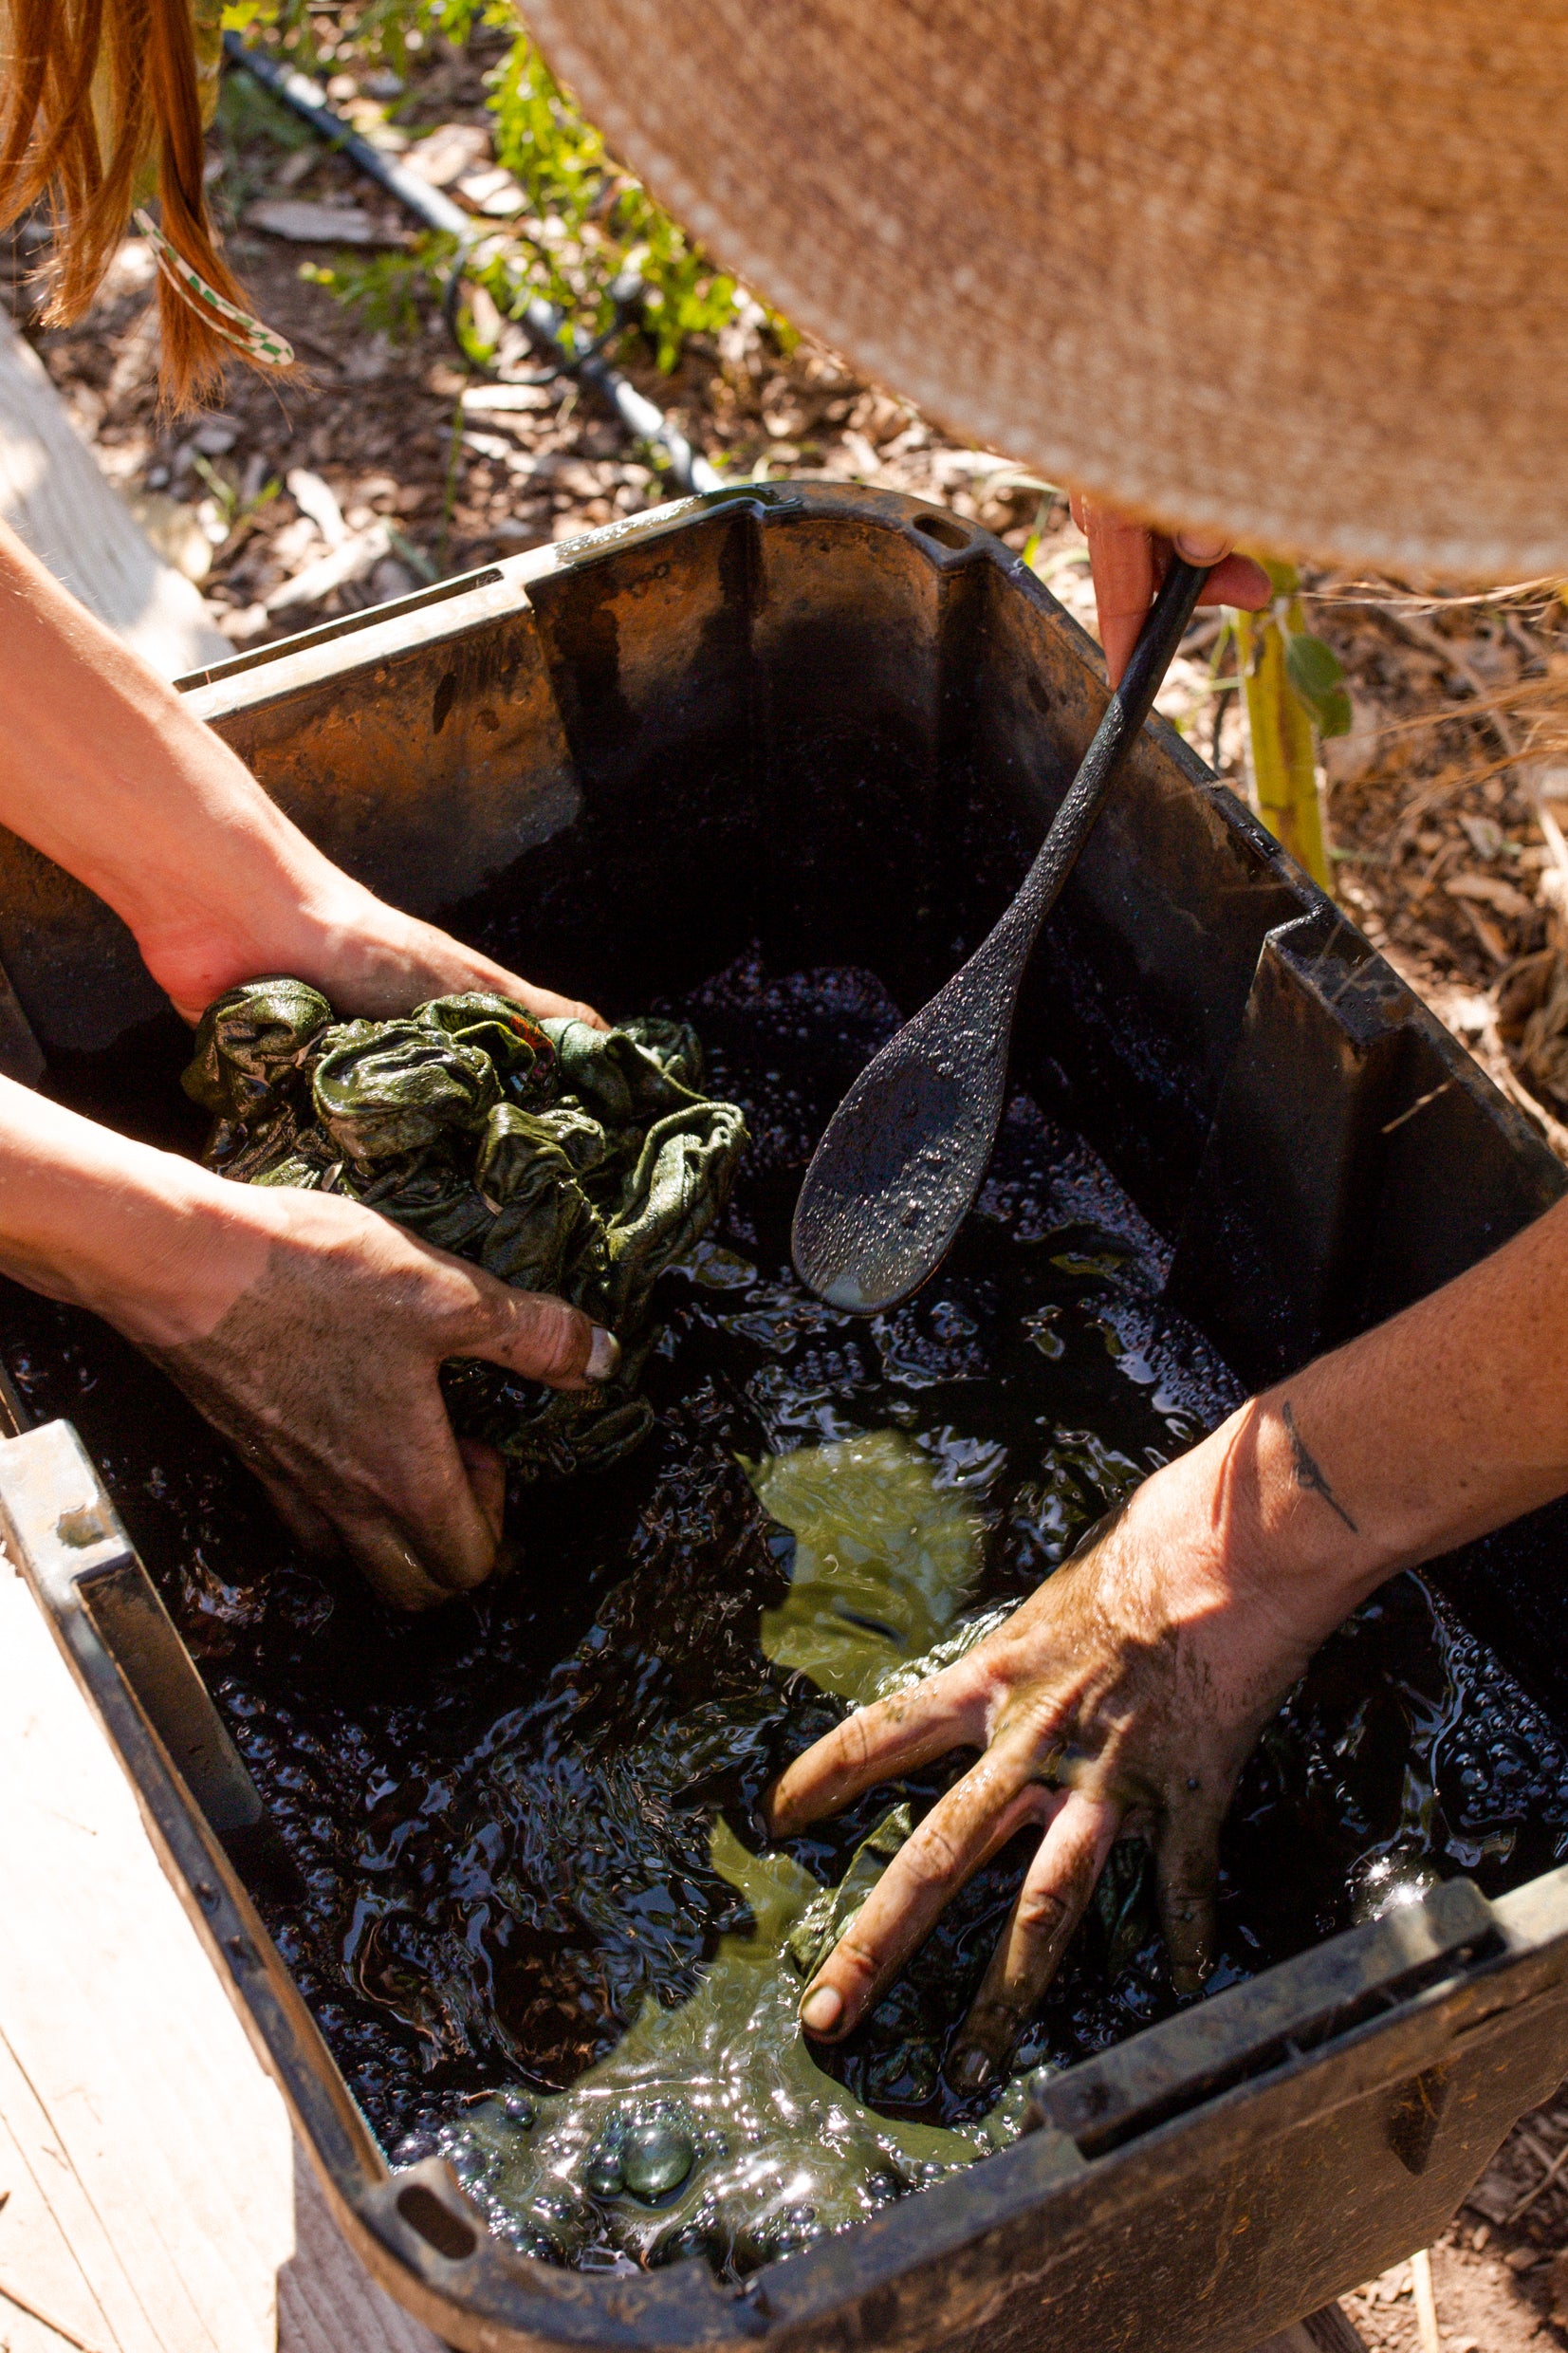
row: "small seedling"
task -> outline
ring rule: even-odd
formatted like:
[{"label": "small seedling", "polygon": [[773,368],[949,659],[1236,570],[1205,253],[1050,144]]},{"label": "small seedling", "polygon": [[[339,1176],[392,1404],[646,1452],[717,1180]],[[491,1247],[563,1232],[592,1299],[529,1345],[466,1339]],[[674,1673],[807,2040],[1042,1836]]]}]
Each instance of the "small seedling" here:
[{"label": "small seedling", "polygon": [[1325,848],[1316,776],[1318,741],[1349,732],[1353,714],[1339,659],[1326,643],[1306,629],[1301,602],[1299,576],[1294,566],[1264,559],[1275,593],[1264,613],[1230,611],[1222,642],[1235,642],[1245,715],[1248,774],[1254,803],[1261,820],[1323,888],[1331,888],[1331,866]]}]

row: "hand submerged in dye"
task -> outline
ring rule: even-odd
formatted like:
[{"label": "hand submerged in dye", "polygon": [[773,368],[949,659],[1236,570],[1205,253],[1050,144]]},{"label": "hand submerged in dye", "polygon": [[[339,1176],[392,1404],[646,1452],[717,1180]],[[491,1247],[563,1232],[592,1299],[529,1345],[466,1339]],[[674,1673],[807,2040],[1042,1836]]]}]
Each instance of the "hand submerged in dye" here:
[{"label": "hand submerged in dye", "polygon": [[419,1610],[483,1581],[493,1566],[501,1531],[504,1469],[494,1449],[455,1440],[437,1380],[444,1360],[477,1357],[560,1389],[610,1379],[619,1359],[617,1343],[580,1310],[555,1298],[512,1288],[352,1200],[307,1190],[237,1186],[178,1157],[117,1135],[8,1080],[0,1079],[0,1269],[37,1291],[96,1311],[167,1371],[267,1488],[286,1524],[313,1548],[342,1545],[388,1602]]},{"label": "hand submerged in dye", "polygon": [[1179,1987],[1195,1987],[1211,1957],[1218,1832],[1238,1775],[1259,1732],[1324,1638],[1394,1571],[1425,1563],[1568,1491],[1568,1202],[1559,1202],[1482,1263],[1242,1407],[1190,1453],[1160,1471],[996,1632],[931,1681],[850,1717],[788,1769],[768,1797],[769,1827],[786,1837],[874,1788],[963,1746],[983,1753],[902,1847],[804,1995],[802,2023],[823,2038],[846,2035],[921,1941],[953,1892],[1021,1827],[1038,1824],[1045,1833],[950,2066],[978,2089],[1048,1985],[1118,1832],[1140,1830],[1156,1849],[1164,1928]]},{"label": "hand submerged in dye", "polygon": [[502,1532],[506,1465],[494,1447],[454,1436],[437,1380],[442,1362],[452,1358],[479,1358],[556,1388],[580,1389],[613,1373],[619,1349],[584,1313],[553,1297],[515,1289],[348,1199],[281,1187],[243,1194],[228,1241],[210,1246],[218,1264],[190,1294],[186,1314],[198,1327],[170,1343],[135,1329],[142,1314],[110,1315],[174,1379],[263,1482],[286,1526],[312,1551],[344,1547],[386,1601],[417,1611],[480,1583],[492,1571]]},{"label": "hand submerged in dye", "polygon": [[1218,1832],[1238,1776],[1257,1735],[1328,1630],[1318,1610],[1293,1620],[1274,1596],[1236,1579],[1194,1510],[1190,1456],[1146,1485],[988,1639],[931,1680],[853,1714],[788,1769],[768,1797],[769,1828],[787,1837],[861,1794],[962,1747],[982,1751],[979,1760],[932,1809],[892,1862],[802,1998],[802,2024],[821,2040],[842,2040],[880,1996],[958,1889],[1022,1828],[1042,1833],[976,2000],[947,2062],[954,2088],[978,2091],[993,2081],[1056,1973],[1117,1835],[1141,1831],[1155,1849],[1162,1921],[1178,1991],[1196,1992],[1212,1959]]}]

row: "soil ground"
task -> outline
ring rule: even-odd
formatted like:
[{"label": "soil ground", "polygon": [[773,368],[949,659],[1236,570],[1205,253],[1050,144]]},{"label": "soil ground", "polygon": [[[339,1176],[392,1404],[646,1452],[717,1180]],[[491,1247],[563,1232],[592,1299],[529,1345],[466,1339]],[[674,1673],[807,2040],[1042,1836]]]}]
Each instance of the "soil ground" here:
[{"label": "soil ground", "polygon": [[[1568,2084],[1550,2103],[1520,2122],[1448,2229],[1430,2250],[1430,2267],[1441,2353],[1520,2353],[1526,2345],[1543,2351],[1568,2340]],[[1342,2301],[1366,2343],[1379,2353],[1431,2353],[1421,2344],[1411,2264],[1405,2261]]]},{"label": "soil ground", "polygon": [[[382,251],[406,243],[407,218],[340,155],[278,140],[263,108],[241,108],[238,129],[213,143],[212,171],[233,261],[259,314],[296,343],[303,369],[282,384],[236,372],[221,403],[194,418],[160,414],[147,249],[128,241],[91,316],[69,331],[38,326],[30,273],[46,232],[28,226],[0,247],[0,293],[33,342],[109,476],[201,584],[236,648],[257,646],[434,580],[637,512],[666,495],[655,464],[569,382],[542,386],[504,416],[463,409],[467,374],[427,296],[397,334],[377,329],[301,271],[342,259],[338,239],[304,244],[263,232],[250,213],[259,199],[312,204],[364,216]],[[1538,812],[1560,777],[1568,802],[1568,609],[1554,581],[1489,591],[1311,570],[1304,577],[1309,623],[1341,657],[1356,715],[1352,734],[1325,748],[1323,802],[1338,899],[1568,1159],[1568,856],[1557,857]],[[940,503],[1023,549],[1071,612],[1093,627],[1086,551],[1061,496],[1028,481],[1002,454],[972,450],[805,338],[785,349],[754,306],[716,338],[692,338],[671,377],[634,330],[613,357],[731,479],[809,474],[891,486]],[[1568,2145],[1568,2089],[1518,2128],[1430,2257],[1442,2353],[1509,2353],[1568,2341],[1568,2165],[1540,2187]],[[1242,720],[1213,617],[1199,617],[1161,705],[1237,790],[1246,792]],[[465,51],[432,43],[397,97],[400,129],[487,125],[485,75],[501,51],[483,35]],[[1410,2264],[1346,2299],[1351,2317],[1379,2353],[1411,2353],[1420,2344]],[[365,130],[386,122],[377,78],[345,59],[330,94]],[[339,586],[320,584],[323,559],[351,542],[368,558]]]}]

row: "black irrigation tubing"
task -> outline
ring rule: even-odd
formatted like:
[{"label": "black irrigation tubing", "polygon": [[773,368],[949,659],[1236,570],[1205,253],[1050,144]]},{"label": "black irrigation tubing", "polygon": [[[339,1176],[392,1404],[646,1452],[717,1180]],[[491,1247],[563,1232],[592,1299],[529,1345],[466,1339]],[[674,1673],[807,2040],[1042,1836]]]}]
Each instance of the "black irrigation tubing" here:
[{"label": "black irrigation tubing", "polygon": [[[458,240],[445,308],[450,328],[468,254],[482,239],[494,233],[398,161],[358,135],[305,75],[253,50],[231,29],[223,36],[229,63],[245,70],[430,229]],[[600,356],[603,341],[578,354],[564,341],[563,319],[553,306],[535,294],[526,303],[520,321],[538,349],[550,361],[544,378],[569,377],[597,392],[634,437],[663,450],[673,477],[681,491],[704,492],[723,487],[723,476],[694,450],[679,428]]]}]

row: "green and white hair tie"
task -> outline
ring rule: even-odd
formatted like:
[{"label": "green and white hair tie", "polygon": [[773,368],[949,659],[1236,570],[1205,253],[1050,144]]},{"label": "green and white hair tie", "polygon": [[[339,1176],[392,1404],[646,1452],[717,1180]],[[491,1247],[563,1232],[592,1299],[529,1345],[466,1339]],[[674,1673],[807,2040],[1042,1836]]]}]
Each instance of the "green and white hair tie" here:
[{"label": "green and white hair tie", "polygon": [[151,246],[159,269],[180,297],[219,333],[259,364],[281,369],[292,365],[296,355],[286,339],[234,305],[209,285],[179,253],[144,208],[137,210],[133,217]]}]

